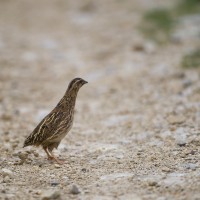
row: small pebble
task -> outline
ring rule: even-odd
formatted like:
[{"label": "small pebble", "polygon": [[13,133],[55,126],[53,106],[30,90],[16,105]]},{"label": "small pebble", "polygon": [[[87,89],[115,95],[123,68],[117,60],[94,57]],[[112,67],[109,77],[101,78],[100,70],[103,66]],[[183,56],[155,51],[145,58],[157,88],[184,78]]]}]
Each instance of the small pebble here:
[{"label": "small pebble", "polygon": [[168,122],[171,124],[180,124],[184,122],[185,122],[185,117],[181,115],[180,116],[172,115],[168,117]]},{"label": "small pebble", "polygon": [[4,146],[5,151],[9,152],[10,151],[11,152],[12,151],[12,147],[9,143],[5,143]]},{"label": "small pebble", "polygon": [[18,162],[16,162],[16,166],[17,164],[20,165],[21,165],[25,162],[27,162],[28,155],[29,155],[27,151],[17,151],[13,153],[13,156],[17,157],[21,160]]},{"label": "small pebble", "polygon": [[18,158],[14,158],[13,160],[13,164],[16,165],[21,165],[25,162],[20,161],[22,160]]},{"label": "small pebble", "polygon": [[12,116],[8,114],[3,114],[1,117],[2,120],[7,121],[11,121],[12,120]]},{"label": "small pebble", "polygon": [[18,143],[13,143],[12,146],[13,150],[14,149],[18,146]]},{"label": "small pebble", "polygon": [[186,141],[182,140],[177,140],[176,142],[178,146],[182,147],[186,146]]},{"label": "small pebble", "polygon": [[157,186],[159,184],[155,181],[151,180],[149,182],[148,180],[148,185],[151,186]]},{"label": "small pebble", "polygon": [[20,152],[18,155],[18,157],[22,160],[26,160],[28,156],[28,153],[24,152]]},{"label": "small pebble", "polygon": [[186,146],[187,142],[188,142],[187,137],[187,132],[183,129],[185,128],[179,128],[176,130],[175,137],[175,141],[178,146],[182,147]]},{"label": "small pebble", "polygon": [[36,152],[34,152],[34,155],[35,157],[39,157],[39,154]]},{"label": "small pebble", "polygon": [[4,168],[0,171],[0,172],[4,178],[5,177],[7,176],[11,178],[13,177],[13,172],[11,170]]},{"label": "small pebble", "polygon": [[196,151],[194,150],[193,149],[190,153],[191,155],[195,155]]},{"label": "small pebble", "polygon": [[72,185],[72,188],[70,192],[71,194],[75,194],[75,195],[80,193],[80,192],[79,188],[75,185]]},{"label": "small pebble", "polygon": [[51,182],[50,185],[54,187],[59,185],[59,182],[55,180]]},{"label": "small pebble", "polygon": [[5,176],[3,180],[4,183],[8,183],[11,182],[11,178],[9,176]]},{"label": "small pebble", "polygon": [[41,195],[41,199],[44,200],[60,200],[61,199],[61,195],[59,191],[51,190],[45,190],[47,191],[43,191]]},{"label": "small pebble", "polygon": [[56,167],[54,168],[61,168],[61,165],[57,164],[53,165]]},{"label": "small pebble", "polygon": [[191,80],[184,80],[183,83],[183,87],[186,88],[190,87],[193,83]]},{"label": "small pebble", "polygon": [[196,170],[197,167],[196,164],[191,163],[187,163],[186,165],[185,163],[185,168],[187,169]]},{"label": "small pebble", "polygon": [[81,171],[85,173],[87,171],[86,168],[82,168],[82,170]]},{"label": "small pebble", "polygon": [[163,167],[162,170],[164,172],[172,172],[170,171],[172,170],[167,167]]},{"label": "small pebble", "polygon": [[144,45],[141,43],[137,43],[139,44],[135,44],[133,47],[133,50],[138,51],[144,51],[145,49]]},{"label": "small pebble", "polygon": [[36,196],[37,195],[41,195],[42,194],[41,190],[36,190],[38,191],[35,191]]}]

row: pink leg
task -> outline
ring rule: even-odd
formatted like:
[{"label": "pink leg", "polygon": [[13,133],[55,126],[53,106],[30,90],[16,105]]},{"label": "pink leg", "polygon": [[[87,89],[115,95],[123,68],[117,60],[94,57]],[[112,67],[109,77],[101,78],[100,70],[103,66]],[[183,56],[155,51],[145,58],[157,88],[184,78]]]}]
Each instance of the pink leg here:
[{"label": "pink leg", "polygon": [[48,156],[49,155],[51,156],[47,158],[51,158],[49,159],[54,160],[59,164],[64,164],[64,161],[60,160],[54,155],[53,154],[51,150],[50,152],[47,146],[46,151]]},{"label": "pink leg", "polygon": [[48,160],[52,160],[53,158],[53,157],[49,152],[47,149],[49,148],[47,147],[43,147],[43,148],[46,153],[48,157]]}]

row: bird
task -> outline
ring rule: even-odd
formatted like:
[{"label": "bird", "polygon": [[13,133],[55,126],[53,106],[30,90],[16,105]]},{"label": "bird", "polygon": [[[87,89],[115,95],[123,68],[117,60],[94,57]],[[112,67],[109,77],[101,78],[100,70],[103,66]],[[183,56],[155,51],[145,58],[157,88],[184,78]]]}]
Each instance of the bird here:
[{"label": "bird", "polygon": [[42,146],[42,147],[46,153],[48,158],[48,160],[52,160],[58,163],[63,165],[64,161],[57,158],[52,152],[55,147],[57,149],[62,139],[65,137],[72,127],[74,118],[75,106],[76,101],[78,92],[81,87],[88,82],[81,78],[74,78],[69,84],[67,89],[64,95],[53,110],[47,115],[41,121],[27,138],[25,139],[23,147],[30,146],[35,146],[37,147]]}]

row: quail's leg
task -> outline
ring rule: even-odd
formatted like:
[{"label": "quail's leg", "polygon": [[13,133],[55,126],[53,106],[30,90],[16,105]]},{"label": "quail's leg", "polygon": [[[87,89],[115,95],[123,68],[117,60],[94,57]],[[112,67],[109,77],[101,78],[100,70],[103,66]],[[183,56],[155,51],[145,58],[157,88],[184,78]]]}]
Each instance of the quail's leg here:
[{"label": "quail's leg", "polygon": [[49,155],[50,154],[51,155],[50,159],[53,160],[55,160],[58,164],[62,164],[65,162],[59,159],[52,153],[52,148],[50,151],[48,147],[47,148],[47,149],[46,149]]},{"label": "quail's leg", "polygon": [[48,160],[52,160],[53,158],[53,157],[47,149],[49,148],[47,147],[43,147],[43,148],[46,153],[48,157]]}]

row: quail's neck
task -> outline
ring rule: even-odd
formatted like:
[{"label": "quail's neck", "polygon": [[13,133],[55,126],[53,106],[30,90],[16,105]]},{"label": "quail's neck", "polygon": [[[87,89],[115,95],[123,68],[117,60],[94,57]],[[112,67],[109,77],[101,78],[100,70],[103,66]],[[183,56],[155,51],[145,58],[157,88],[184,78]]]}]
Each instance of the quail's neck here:
[{"label": "quail's neck", "polygon": [[67,102],[69,102],[73,107],[75,104],[76,100],[79,89],[74,90],[76,89],[68,91],[67,91],[65,95],[65,98]]},{"label": "quail's neck", "polygon": [[64,106],[64,108],[67,104],[69,106],[70,104],[70,108],[74,108],[75,105],[78,92],[78,90],[75,90],[71,91],[66,91],[65,95],[63,97],[60,101],[57,106]]},{"label": "quail's neck", "polygon": [[80,88],[75,88],[77,89],[68,90],[66,91],[65,96],[68,97],[75,98],[76,99],[79,89]]}]

